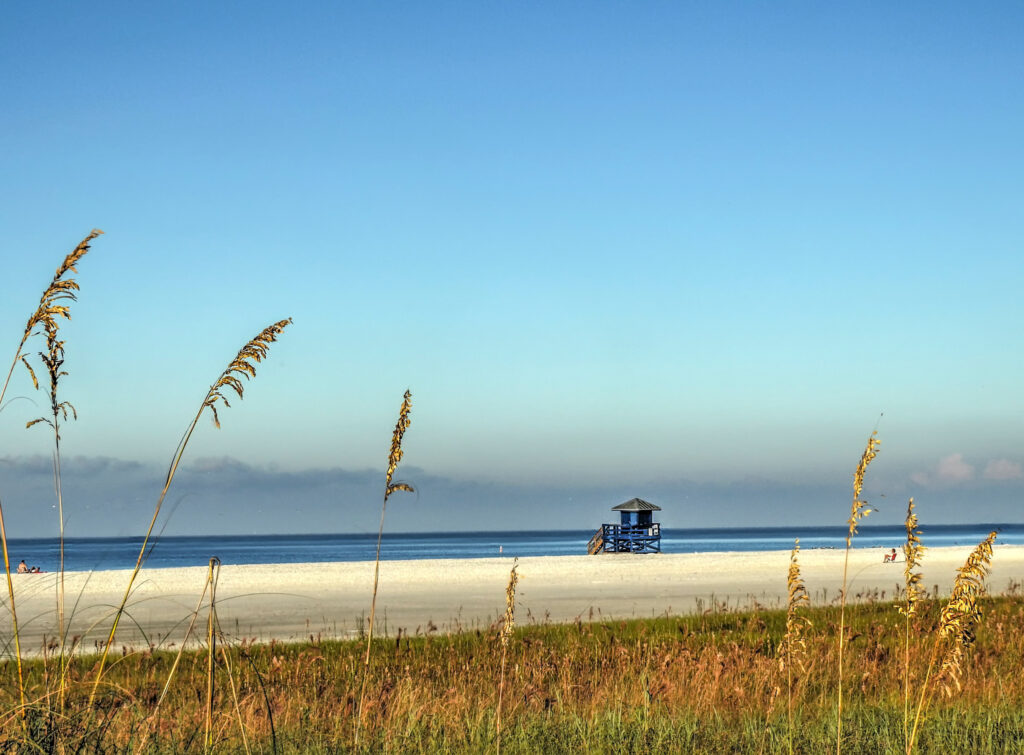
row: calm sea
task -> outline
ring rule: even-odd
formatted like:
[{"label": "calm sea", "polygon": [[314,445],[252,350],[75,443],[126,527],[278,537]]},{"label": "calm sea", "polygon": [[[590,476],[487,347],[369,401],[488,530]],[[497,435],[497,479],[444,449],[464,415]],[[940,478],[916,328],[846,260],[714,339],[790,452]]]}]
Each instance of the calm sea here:
[{"label": "calm sea", "polygon": [[[164,537],[157,542],[146,563],[151,568],[207,565],[211,556],[218,556],[224,564],[253,564],[374,560],[376,534],[312,535]],[[543,532],[532,531],[384,534],[381,556],[386,560],[574,555],[585,554],[591,530]],[[803,549],[844,547],[846,527],[781,527],[771,528],[663,529],[662,550],[668,553],[789,550],[797,536]],[[128,569],[134,565],[142,538],[79,538],[66,540],[65,555],[67,570]],[[925,546],[974,546],[993,529],[1000,532],[997,543],[1024,544],[1024,524],[985,524],[981,525],[934,525],[922,528]],[[9,549],[13,567],[20,559],[52,572],[57,566],[57,541],[53,539],[11,539]],[[900,547],[905,537],[903,527],[862,526],[856,540],[856,548]]]}]

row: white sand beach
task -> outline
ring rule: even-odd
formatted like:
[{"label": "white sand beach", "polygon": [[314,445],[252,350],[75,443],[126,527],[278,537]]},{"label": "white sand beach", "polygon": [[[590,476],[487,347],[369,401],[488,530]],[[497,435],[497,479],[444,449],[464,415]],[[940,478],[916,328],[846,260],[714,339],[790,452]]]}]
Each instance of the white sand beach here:
[{"label": "white sand beach", "polygon": [[[517,619],[519,624],[679,614],[710,609],[715,604],[744,609],[756,602],[767,609],[785,606],[788,551],[722,553],[537,557],[520,559]],[[271,565],[223,565],[217,589],[217,605],[222,628],[231,639],[295,641],[313,636],[352,637],[368,616],[374,565],[370,562]],[[511,558],[393,561],[381,563],[377,614],[381,630],[386,622],[387,633],[463,630],[489,626],[503,611]],[[173,647],[180,643],[203,588],[207,567],[143,570],[129,602],[130,618],[122,621],[117,645]],[[87,653],[109,633],[110,619],[130,576],[126,570],[66,574],[67,612],[72,616],[70,635],[81,637],[81,649]],[[39,651],[45,637],[55,635],[55,573],[36,575],[13,575],[23,648],[28,652]],[[851,599],[891,599],[903,579],[902,554],[898,563],[882,563],[882,549],[853,549],[849,569]],[[829,603],[839,594],[844,554],[842,550],[802,550],[800,562],[813,603]],[[945,595],[971,547],[929,548],[924,561],[924,586]],[[996,545],[989,587],[994,594],[1006,591],[1011,583],[1024,581],[1024,546]],[[0,625],[5,653],[9,653],[10,617],[5,614]]]}]

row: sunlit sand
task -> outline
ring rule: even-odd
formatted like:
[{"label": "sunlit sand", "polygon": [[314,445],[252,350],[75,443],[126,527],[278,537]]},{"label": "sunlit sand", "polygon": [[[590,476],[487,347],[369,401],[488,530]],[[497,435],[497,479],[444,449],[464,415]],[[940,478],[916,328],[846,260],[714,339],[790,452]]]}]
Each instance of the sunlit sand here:
[{"label": "sunlit sand", "polygon": [[[730,553],[532,557],[520,559],[517,619],[520,624],[650,616],[758,606],[769,609],[785,606],[788,551]],[[373,562],[348,562],[274,565],[223,565],[217,589],[217,608],[222,628],[229,638],[263,641],[356,636],[369,611]],[[400,629],[411,634],[487,628],[504,610],[504,593],[512,558],[382,562],[377,612],[380,627],[392,636]],[[178,646],[202,593],[207,567],[144,570],[129,602],[130,621],[122,621],[117,638],[118,647]],[[128,570],[67,574],[66,581],[72,636],[80,636],[82,650],[88,652],[107,636],[112,613],[128,581]],[[37,653],[54,633],[55,574],[13,575],[24,650]],[[903,563],[882,563],[882,549],[854,549],[850,556],[851,599],[890,600],[903,581]],[[839,595],[843,550],[802,550],[801,567],[814,604],[830,602]],[[928,549],[924,564],[924,587],[946,595],[971,546]],[[996,545],[989,585],[994,594],[1007,590],[1012,582],[1024,582],[1024,546]],[[205,630],[206,606],[202,607],[201,626]]]}]

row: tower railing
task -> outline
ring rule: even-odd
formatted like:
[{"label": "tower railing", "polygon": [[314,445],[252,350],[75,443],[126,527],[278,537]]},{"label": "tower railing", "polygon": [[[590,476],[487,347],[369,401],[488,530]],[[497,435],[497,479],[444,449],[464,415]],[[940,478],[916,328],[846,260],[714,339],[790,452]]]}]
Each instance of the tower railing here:
[{"label": "tower railing", "polygon": [[632,552],[636,553],[651,552],[660,552],[660,541],[661,535],[659,522],[648,524],[603,524],[600,530],[593,536],[588,544],[588,553],[607,552]]}]

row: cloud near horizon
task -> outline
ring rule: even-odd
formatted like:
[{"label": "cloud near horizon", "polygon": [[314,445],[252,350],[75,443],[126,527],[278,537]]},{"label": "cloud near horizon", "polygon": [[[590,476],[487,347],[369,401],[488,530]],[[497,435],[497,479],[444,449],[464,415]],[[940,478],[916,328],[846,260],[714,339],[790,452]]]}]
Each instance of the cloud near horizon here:
[{"label": "cloud near horizon", "polygon": [[1024,469],[1020,463],[1011,461],[1006,459],[990,460],[985,468],[983,475],[984,479],[998,481],[1004,481],[1024,479]]},{"label": "cloud near horizon", "polygon": [[[848,480],[839,476],[833,484],[787,482],[754,478],[722,482],[696,482],[688,479],[656,480],[638,478],[607,483],[514,483],[454,478],[405,465],[397,476],[415,487],[416,493],[393,496],[387,509],[387,532],[549,529],[588,529],[615,518],[610,507],[637,495],[663,507],[661,521],[667,528],[816,525],[843,524],[849,505]],[[166,535],[375,532],[379,521],[384,471],[375,469],[350,470],[335,467],[288,470],[248,464],[230,456],[192,459],[180,471],[170,491],[160,525]],[[74,456],[63,461],[63,485],[68,537],[125,536],[141,534],[150,520],[165,470],[162,466],[110,458]],[[959,454],[952,454],[937,465],[949,479],[969,482],[973,487],[965,491],[947,482],[930,487],[927,497],[928,519],[936,523],[964,523],[964,510],[983,521],[1021,521],[1019,502],[1024,496],[1020,465],[1005,459],[993,461],[980,480]],[[57,530],[50,459],[44,456],[0,458],[0,486],[10,538],[51,537]],[[871,524],[899,524],[903,511],[885,509]],[[883,481],[871,480],[872,495],[887,492]]]},{"label": "cloud near horizon", "polygon": [[936,469],[936,477],[940,480],[947,482],[955,483],[964,482],[973,479],[975,475],[975,470],[974,466],[965,462],[962,453],[954,453],[940,459]]},{"label": "cloud near horizon", "polygon": [[1024,466],[1019,462],[1004,458],[988,460],[979,476],[977,466],[966,461],[962,453],[957,452],[941,457],[931,470],[914,472],[909,477],[913,483],[933,489],[978,484],[982,482],[995,483],[1003,483],[1024,480]]},{"label": "cloud near horizon", "polygon": [[940,459],[930,471],[918,471],[911,474],[909,479],[916,484],[928,487],[933,487],[945,485],[954,485],[972,480],[975,476],[975,467],[964,461],[963,453],[952,453]]}]

